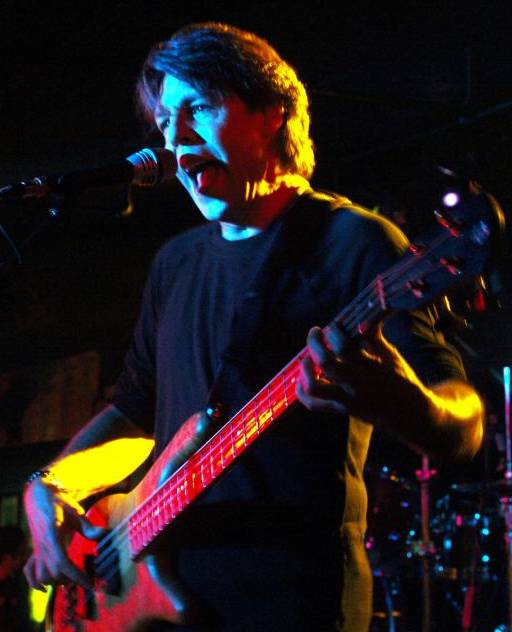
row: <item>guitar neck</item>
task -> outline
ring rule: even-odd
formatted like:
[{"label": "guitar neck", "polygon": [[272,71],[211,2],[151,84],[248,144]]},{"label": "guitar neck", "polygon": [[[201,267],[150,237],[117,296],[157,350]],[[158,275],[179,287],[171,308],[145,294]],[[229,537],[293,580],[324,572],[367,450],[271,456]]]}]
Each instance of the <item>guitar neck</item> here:
[{"label": "guitar neck", "polygon": [[128,528],[131,557],[136,557],[152,542],[155,537],[179,515],[206,489],[264,432],[285,412],[297,401],[296,384],[299,374],[301,361],[308,354],[305,347],[297,356],[268,383],[214,435],[200,448],[129,517]]},{"label": "guitar neck", "polygon": [[[296,384],[299,377],[301,361],[309,354],[306,346],[237,413],[148,498],[140,506],[129,518],[128,529],[131,554],[135,558],[153,541],[155,537],[179,515],[206,489],[264,432],[297,401]],[[335,322],[342,323],[345,331],[352,339],[362,335],[369,325],[383,317],[385,310],[381,295],[381,282],[378,277],[374,282],[338,315]]]}]

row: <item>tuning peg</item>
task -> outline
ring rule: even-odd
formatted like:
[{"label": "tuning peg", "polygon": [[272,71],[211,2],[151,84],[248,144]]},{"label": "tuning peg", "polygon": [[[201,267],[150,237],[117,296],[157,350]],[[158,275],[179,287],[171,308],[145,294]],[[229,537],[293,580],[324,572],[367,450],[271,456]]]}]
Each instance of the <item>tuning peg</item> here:
[{"label": "tuning peg", "polygon": [[434,213],[435,218],[438,223],[449,231],[454,237],[458,237],[462,228],[461,222],[449,216],[448,214],[438,210],[435,210]]},{"label": "tuning peg", "polygon": [[425,245],[420,243],[410,243],[408,247],[408,251],[414,256],[418,256],[422,255],[425,251]]}]

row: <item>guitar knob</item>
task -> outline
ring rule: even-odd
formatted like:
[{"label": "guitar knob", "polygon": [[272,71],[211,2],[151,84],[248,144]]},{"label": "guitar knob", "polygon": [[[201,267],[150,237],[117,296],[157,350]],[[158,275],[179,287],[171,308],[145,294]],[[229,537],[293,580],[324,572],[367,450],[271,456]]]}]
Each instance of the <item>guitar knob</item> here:
[{"label": "guitar knob", "polygon": [[435,209],[434,214],[435,218],[438,223],[449,231],[454,237],[458,237],[462,228],[461,222],[456,220],[447,214]]}]

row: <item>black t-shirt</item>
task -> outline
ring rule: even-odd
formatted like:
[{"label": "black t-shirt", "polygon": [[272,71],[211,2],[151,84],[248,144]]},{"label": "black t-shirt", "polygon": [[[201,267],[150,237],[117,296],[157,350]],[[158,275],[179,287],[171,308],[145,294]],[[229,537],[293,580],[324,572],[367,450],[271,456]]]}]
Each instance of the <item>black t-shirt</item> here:
[{"label": "black t-shirt", "polygon": [[[217,367],[235,332],[243,332],[247,320],[247,337],[238,343],[235,354],[237,369],[228,389],[230,401],[224,402],[232,415],[305,345],[307,331],[313,324],[325,325],[378,275],[389,267],[407,244],[404,237],[393,224],[334,195],[309,192],[264,232],[250,239],[233,242],[223,240],[217,223],[207,224],[169,240],[158,253],[150,270],[139,321],[112,402],[128,417],[155,435],[157,455],[189,415],[205,408]],[[343,568],[360,569],[364,587],[369,580],[362,547],[366,520],[366,497],[363,480],[363,468],[371,432],[369,425],[328,415],[314,415],[300,408],[277,424],[187,511],[179,536],[181,544],[180,571],[199,594],[205,595],[224,619],[236,622],[221,629],[256,629],[331,630],[350,578],[343,579]],[[465,376],[458,356],[435,330],[427,311],[394,317],[386,323],[385,332],[427,384]],[[253,599],[267,603],[260,610],[260,618],[237,626]]]}]

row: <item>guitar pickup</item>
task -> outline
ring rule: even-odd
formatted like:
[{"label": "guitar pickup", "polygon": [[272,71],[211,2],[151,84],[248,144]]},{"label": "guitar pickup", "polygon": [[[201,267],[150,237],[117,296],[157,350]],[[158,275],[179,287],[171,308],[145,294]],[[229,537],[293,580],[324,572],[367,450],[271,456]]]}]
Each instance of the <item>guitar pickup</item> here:
[{"label": "guitar pickup", "polygon": [[[58,618],[66,629],[69,628],[75,629],[78,621],[85,620],[93,620],[97,618],[97,607],[95,595],[93,589],[87,589],[74,583],[62,586],[62,598]],[[93,556],[85,556],[84,561],[85,564],[84,568],[90,577],[88,570],[91,568],[91,560],[87,558],[93,558]]]}]

